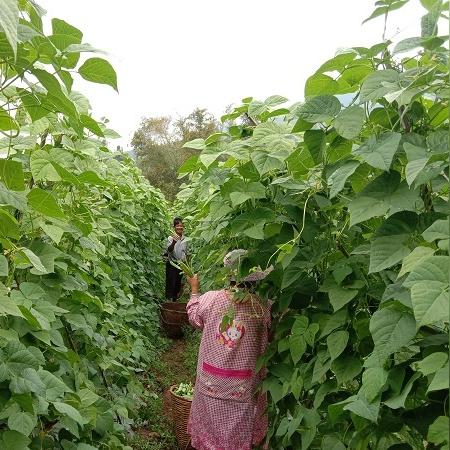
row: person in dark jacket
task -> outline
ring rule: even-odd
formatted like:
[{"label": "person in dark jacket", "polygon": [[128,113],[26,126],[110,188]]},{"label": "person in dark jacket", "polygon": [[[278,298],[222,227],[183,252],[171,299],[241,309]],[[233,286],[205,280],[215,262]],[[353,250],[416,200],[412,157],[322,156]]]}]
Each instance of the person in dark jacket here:
[{"label": "person in dark jacket", "polygon": [[173,266],[170,262],[184,261],[186,260],[187,250],[187,242],[183,233],[184,227],[181,217],[176,217],[173,221],[173,225],[174,231],[173,235],[168,237],[165,255],[167,257],[166,264],[166,286],[165,293],[166,299],[173,301],[177,300],[181,293],[181,282],[182,276],[179,269]]}]

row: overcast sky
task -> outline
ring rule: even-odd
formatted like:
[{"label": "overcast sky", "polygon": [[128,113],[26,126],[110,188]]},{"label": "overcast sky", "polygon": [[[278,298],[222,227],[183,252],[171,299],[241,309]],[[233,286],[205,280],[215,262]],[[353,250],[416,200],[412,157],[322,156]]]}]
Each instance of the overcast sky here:
[{"label": "overcast sky", "polygon": [[[213,0],[128,0],[124,2],[113,0],[38,0],[39,4],[47,10],[47,25],[52,17],[58,17],[81,29],[85,35],[83,41],[108,52],[108,57],[118,73],[119,95],[111,87],[83,82],[76,83],[75,87],[90,98],[94,117],[108,116],[111,126],[123,137],[115,142],[128,149],[133,132],[138,126],[141,118],[169,114],[175,116],[188,114],[196,107],[206,108],[220,118],[228,104],[237,104],[243,97],[252,96],[262,100],[271,95],[277,94],[285,96],[292,102],[302,100],[304,83],[325,60],[333,56],[339,48],[371,45],[381,41],[384,21],[381,17],[362,25],[362,21],[374,10],[374,0],[229,0],[225,2]],[[411,0],[407,7],[392,13],[386,36],[399,38],[419,35],[420,16],[425,12],[418,0]]]}]

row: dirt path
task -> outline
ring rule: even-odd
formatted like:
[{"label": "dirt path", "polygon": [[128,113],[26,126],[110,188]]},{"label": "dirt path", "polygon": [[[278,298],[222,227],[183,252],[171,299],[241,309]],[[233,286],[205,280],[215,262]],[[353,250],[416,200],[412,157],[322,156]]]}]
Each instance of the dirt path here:
[{"label": "dirt path", "polygon": [[195,381],[195,371],[196,349],[198,345],[197,337],[191,332],[187,332],[183,339],[170,339],[168,348],[162,353],[160,359],[152,370],[151,379],[148,388],[149,392],[154,393],[154,397],[149,403],[146,413],[145,425],[136,430],[139,442],[129,442],[134,450],[178,450],[173,431],[171,412],[170,397],[168,390],[172,385]]}]

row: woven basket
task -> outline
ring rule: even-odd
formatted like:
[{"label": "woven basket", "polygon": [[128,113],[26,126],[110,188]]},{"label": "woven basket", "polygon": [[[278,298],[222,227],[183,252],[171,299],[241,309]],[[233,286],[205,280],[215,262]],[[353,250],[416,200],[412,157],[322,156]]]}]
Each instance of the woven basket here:
[{"label": "woven basket", "polygon": [[171,405],[172,417],[173,421],[177,440],[180,450],[187,450],[192,448],[190,445],[190,437],[187,431],[188,420],[190,412],[192,401],[184,398],[177,395],[172,392],[178,387],[174,384],[169,390],[171,401]]},{"label": "woven basket", "polygon": [[161,305],[160,309],[161,317],[161,321],[164,328],[169,337],[175,338],[183,336],[182,330],[182,326],[189,324],[188,316],[186,310],[186,303],[172,302],[166,302]]}]

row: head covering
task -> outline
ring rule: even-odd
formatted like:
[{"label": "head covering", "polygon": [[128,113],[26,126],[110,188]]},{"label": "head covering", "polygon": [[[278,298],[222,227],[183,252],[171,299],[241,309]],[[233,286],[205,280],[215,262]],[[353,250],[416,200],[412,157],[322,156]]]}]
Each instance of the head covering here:
[{"label": "head covering", "polygon": [[[225,256],[223,261],[225,267],[232,269],[233,268],[238,268],[240,261],[240,259],[247,255],[248,251],[243,249],[237,249],[230,252]],[[253,282],[262,280],[274,270],[272,265],[263,271],[259,265],[254,271],[253,271],[240,281],[247,282]]]}]

